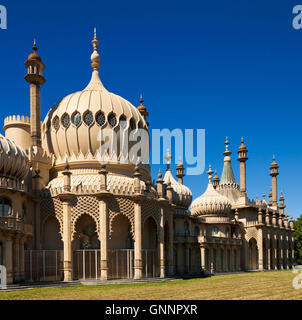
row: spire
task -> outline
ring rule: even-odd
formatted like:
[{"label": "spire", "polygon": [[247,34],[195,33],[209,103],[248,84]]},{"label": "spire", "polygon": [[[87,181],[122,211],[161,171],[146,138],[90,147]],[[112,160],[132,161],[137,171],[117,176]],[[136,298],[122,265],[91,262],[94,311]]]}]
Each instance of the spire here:
[{"label": "spire", "polygon": [[94,38],[92,42],[93,48],[93,52],[91,56],[92,65],[93,70],[97,71],[98,70],[100,66],[99,61],[100,63],[100,56],[98,52],[99,41],[98,41],[96,32],[96,28],[94,28]]},{"label": "spire", "polygon": [[107,91],[104,87],[100,79],[99,73],[98,70],[100,66],[99,61],[100,63],[100,56],[98,52],[99,41],[98,41],[96,32],[96,28],[94,28],[94,37],[91,43],[92,43],[93,47],[93,52],[91,56],[91,60],[92,62],[91,66],[93,69],[93,71],[91,79],[88,85],[84,90],[84,91],[89,90],[102,90]]},{"label": "spire", "polygon": [[172,156],[170,155],[170,151],[171,150],[167,149],[167,156],[165,158],[167,167],[166,171],[170,171],[170,168]]},{"label": "spire", "polygon": [[235,180],[231,164],[231,160],[230,156],[232,153],[233,152],[229,151],[229,142],[227,137],[225,143],[226,147],[226,151],[222,154],[225,156],[224,159],[224,164],[220,185],[226,185],[237,184]]}]

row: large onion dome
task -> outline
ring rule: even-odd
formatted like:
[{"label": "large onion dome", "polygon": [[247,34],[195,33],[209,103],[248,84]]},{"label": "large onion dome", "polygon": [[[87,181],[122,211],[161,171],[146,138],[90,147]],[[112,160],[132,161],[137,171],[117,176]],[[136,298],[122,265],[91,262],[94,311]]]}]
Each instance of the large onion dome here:
[{"label": "large onion dome", "polygon": [[[203,195],[193,201],[191,208],[191,213],[193,216],[210,215],[218,215],[225,214],[229,212],[231,208],[231,201],[226,197],[217,192],[214,188],[212,182],[212,177],[213,176],[209,175],[209,183],[207,189]],[[209,173],[212,173],[211,168]]]},{"label": "large onion dome", "polygon": [[[94,51],[91,57],[93,70],[91,81],[85,89],[71,94],[67,96],[57,103],[48,113],[43,123],[42,132],[43,147],[51,153],[55,155],[56,161],[55,165],[64,164],[67,157],[71,165],[78,162],[88,164],[99,163],[98,152],[100,146],[99,135],[101,129],[110,128],[119,133],[120,128],[132,130],[139,128],[147,129],[146,121],[137,108],[123,98],[115,94],[108,91],[101,82],[98,71],[100,58],[97,50],[98,42],[95,34],[93,42]],[[129,150],[131,147],[131,143],[129,143]]]},{"label": "large onion dome", "polygon": [[29,172],[30,167],[29,162],[28,156],[26,154],[17,144],[0,134],[0,176],[10,178],[16,179],[21,181],[25,179]]}]

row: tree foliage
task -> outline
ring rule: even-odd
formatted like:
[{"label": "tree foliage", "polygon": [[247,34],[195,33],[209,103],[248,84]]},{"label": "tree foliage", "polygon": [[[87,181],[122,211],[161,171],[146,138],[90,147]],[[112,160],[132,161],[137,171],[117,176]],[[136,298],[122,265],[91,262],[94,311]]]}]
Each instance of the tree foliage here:
[{"label": "tree foliage", "polygon": [[294,235],[295,253],[295,260],[298,264],[302,265],[302,214],[294,223],[294,228],[295,230]]}]

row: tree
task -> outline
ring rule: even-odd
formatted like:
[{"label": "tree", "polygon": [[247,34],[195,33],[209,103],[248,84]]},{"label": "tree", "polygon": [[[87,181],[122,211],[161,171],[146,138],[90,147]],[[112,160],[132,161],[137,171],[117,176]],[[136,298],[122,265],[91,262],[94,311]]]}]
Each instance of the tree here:
[{"label": "tree", "polygon": [[294,227],[295,231],[294,234],[295,260],[297,263],[301,265],[302,263],[302,213],[301,215],[294,223]]}]

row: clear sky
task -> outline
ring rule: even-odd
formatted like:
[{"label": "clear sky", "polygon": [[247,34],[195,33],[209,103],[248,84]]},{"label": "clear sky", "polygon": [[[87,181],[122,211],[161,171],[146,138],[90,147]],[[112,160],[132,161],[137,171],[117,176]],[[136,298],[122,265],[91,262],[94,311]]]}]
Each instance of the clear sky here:
[{"label": "clear sky", "polygon": [[[300,1],[243,0],[153,1],[92,1],[12,1],[0,0],[0,4],[6,6],[8,11],[8,30],[0,30],[0,119],[13,114],[29,114],[29,88],[23,77],[26,71],[23,64],[31,50],[33,38],[37,39],[40,54],[47,68],[44,73],[47,81],[42,90],[42,117],[61,98],[72,92],[84,89],[91,76],[90,59],[93,27],[97,26],[101,55],[101,79],[108,90],[120,95],[137,106],[141,91],[150,114],[149,121],[152,128],[179,128],[206,129],[206,165],[211,164],[221,176],[225,136],[229,137],[234,172],[239,183],[239,164],[236,158],[241,136],[245,138],[249,159],[247,163],[247,186],[249,198],[254,198],[268,192],[271,184],[269,168],[274,153],[280,166],[279,191],[283,190],[286,199],[287,213],[297,217],[302,211],[301,199],[302,165],[301,135],[302,57],[302,32],[292,28],[292,8]],[[204,175],[186,177],[184,181],[192,190],[194,198],[203,193],[208,180]],[[155,166],[152,171],[154,179],[159,167]]]}]

